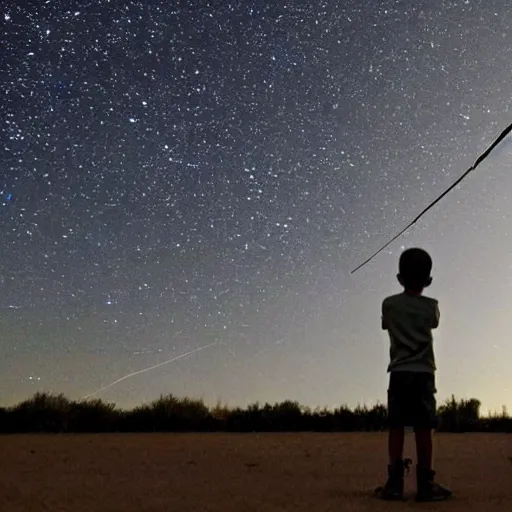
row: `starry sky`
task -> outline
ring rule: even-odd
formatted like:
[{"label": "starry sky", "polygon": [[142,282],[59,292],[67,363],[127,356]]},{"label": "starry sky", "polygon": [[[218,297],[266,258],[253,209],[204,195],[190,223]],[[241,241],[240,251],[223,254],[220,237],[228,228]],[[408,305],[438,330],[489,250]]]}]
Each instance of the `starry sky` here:
[{"label": "starry sky", "polygon": [[269,2],[262,0],[166,2],[161,0],[27,1],[5,0],[1,8],[1,39],[0,298],[0,404],[11,405],[42,389],[78,399],[130,374],[208,346],[180,359],[126,379],[95,395],[128,408],[171,392],[236,405],[290,398],[311,406],[369,403],[386,400],[388,341],[380,326],[380,305],[384,296],[400,291],[395,278],[399,253],[405,247],[419,245],[432,252],[434,283],[427,293],[440,301],[441,324],[435,335],[439,401],[450,395],[481,398],[484,412],[512,406],[511,335],[512,267],[510,140],[505,140],[482,165],[401,238],[354,275],[349,273],[458,178],[511,120],[512,13],[506,0],[301,1]]}]

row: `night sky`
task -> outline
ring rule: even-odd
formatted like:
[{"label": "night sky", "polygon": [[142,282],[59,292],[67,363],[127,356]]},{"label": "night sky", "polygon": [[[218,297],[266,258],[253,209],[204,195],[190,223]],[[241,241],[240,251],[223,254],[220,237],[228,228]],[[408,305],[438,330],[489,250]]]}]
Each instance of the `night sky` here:
[{"label": "night sky", "polygon": [[434,257],[433,284],[427,293],[440,301],[441,324],[435,335],[440,402],[450,395],[481,398],[484,412],[512,405],[511,339],[512,283],[512,177],[509,166],[512,148],[508,140],[404,236],[354,275],[349,272],[406,224],[466,170],[512,118],[512,13],[508,0],[306,1],[271,2],[264,0],[167,2],[161,1],[2,1],[1,25],[0,312],[0,404],[11,405],[42,389],[79,399],[127,375],[210,345],[175,361],[126,379],[96,395],[127,408],[169,393],[240,405],[291,398],[312,406],[384,402],[387,384],[388,339],[380,327],[380,301],[400,289],[395,278],[399,253],[404,247],[420,245]]}]

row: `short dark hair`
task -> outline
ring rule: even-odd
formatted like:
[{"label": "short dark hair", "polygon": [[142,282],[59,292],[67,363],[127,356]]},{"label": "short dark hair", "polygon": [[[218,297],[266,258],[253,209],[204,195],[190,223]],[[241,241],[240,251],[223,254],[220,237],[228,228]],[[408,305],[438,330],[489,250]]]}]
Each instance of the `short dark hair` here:
[{"label": "short dark hair", "polygon": [[411,248],[405,250],[401,255],[399,261],[399,273],[401,277],[403,286],[406,288],[415,289],[423,289],[427,284],[432,268],[432,260],[430,256],[425,250],[418,248]]}]

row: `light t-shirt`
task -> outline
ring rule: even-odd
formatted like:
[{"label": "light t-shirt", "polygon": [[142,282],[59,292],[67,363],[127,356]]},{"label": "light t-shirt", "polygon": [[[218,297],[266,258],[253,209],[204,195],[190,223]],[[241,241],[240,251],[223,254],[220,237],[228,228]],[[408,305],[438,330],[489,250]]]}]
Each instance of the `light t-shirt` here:
[{"label": "light t-shirt", "polygon": [[435,372],[436,368],[434,355],[432,329],[438,328],[440,314],[437,300],[419,295],[415,295],[404,292],[385,298],[382,304],[382,329],[388,330],[390,341],[390,363],[388,367],[388,372],[395,371]]}]

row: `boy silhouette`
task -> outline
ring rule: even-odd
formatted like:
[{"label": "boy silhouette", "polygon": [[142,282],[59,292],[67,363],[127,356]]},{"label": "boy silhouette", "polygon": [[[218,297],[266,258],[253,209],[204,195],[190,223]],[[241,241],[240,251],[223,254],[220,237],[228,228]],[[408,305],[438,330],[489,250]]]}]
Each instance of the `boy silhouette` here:
[{"label": "boy silhouette", "polygon": [[390,363],[387,370],[390,374],[388,393],[388,414],[389,430],[388,445],[389,455],[388,478],[384,486],[380,491],[380,498],[387,500],[403,500],[405,465],[403,460],[404,426],[414,426],[417,454],[417,488],[416,501],[427,502],[444,500],[451,497],[452,492],[434,480],[435,472],[432,468],[432,431],[437,427],[435,375],[436,368],[434,355],[432,330],[438,327],[440,314],[437,300],[423,296],[423,290],[431,284],[432,259],[427,252],[418,248],[404,250],[400,257],[397,279],[404,289],[402,293],[387,297],[382,304],[382,329],[388,330],[390,341]]}]

